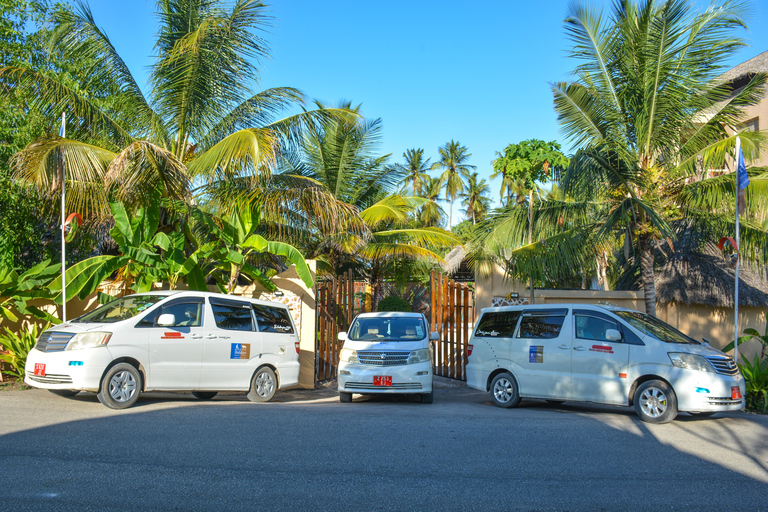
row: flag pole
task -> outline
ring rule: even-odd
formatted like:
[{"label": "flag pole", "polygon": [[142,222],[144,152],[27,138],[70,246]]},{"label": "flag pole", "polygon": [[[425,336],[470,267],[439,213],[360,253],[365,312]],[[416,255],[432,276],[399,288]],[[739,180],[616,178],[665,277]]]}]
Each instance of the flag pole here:
[{"label": "flag pole", "polygon": [[734,300],[735,304],[734,313],[735,332],[734,345],[734,361],[738,364],[738,349],[739,327],[739,279],[740,255],[739,227],[740,207],[740,191],[739,168],[741,160],[741,144],[740,137],[736,137],[736,174],[735,178],[736,200],[735,225],[735,234],[737,257],[735,268],[735,285]]},{"label": "flag pole", "polygon": [[[64,150],[62,145],[61,154],[61,242],[61,256],[62,296],[62,321],[64,324],[67,320],[67,314],[66,305],[67,305],[65,272],[66,268],[66,253],[65,249],[66,245],[65,234],[66,220],[65,197],[65,167]],[[60,134],[62,138],[66,138],[66,114],[62,111],[62,116]]]}]

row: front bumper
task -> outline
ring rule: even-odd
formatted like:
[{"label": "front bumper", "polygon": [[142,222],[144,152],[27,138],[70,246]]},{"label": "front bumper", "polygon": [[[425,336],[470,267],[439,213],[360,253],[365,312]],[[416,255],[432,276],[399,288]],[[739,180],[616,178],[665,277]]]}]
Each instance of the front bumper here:
[{"label": "front bumper", "polygon": [[[745,405],[746,384],[743,376],[739,373],[732,376],[675,368],[670,374],[669,378],[677,397],[679,411],[688,412],[704,412],[735,411],[743,409]],[[733,388],[738,388],[740,398],[733,398]]]},{"label": "front bumper", "polygon": [[[398,366],[377,366],[340,362],[338,377],[338,391],[343,392],[366,394],[424,394],[432,392],[432,382],[433,378],[432,363],[428,362]],[[374,376],[385,376],[392,377],[392,386],[374,386]]]},{"label": "front bumper", "polygon": [[[25,383],[34,387],[46,389],[66,389],[92,391],[97,391],[104,371],[113,358],[105,346],[89,349],[45,353],[33,348],[28,354],[25,369]],[[34,374],[36,364],[45,364],[45,376],[40,376]]]}]

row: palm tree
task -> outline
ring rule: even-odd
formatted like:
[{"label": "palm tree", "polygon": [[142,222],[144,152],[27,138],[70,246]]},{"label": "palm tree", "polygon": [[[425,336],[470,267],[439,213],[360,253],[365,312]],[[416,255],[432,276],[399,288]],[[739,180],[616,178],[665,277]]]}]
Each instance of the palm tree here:
[{"label": "palm tree", "polygon": [[[756,74],[743,88],[732,92],[728,84],[716,79],[728,59],[744,42],[731,32],[745,26],[740,5],[729,2],[696,14],[687,0],[633,2],[626,0],[614,4],[607,18],[601,13],[577,4],[571,5],[565,25],[574,46],[570,56],[581,61],[575,71],[576,80],[552,85],[555,107],[564,132],[580,149],[572,159],[563,179],[563,191],[572,201],[541,201],[533,218],[535,242],[505,255],[506,264],[522,271],[565,275],[595,256],[595,250],[618,242],[624,246],[626,259],[639,269],[648,314],[655,314],[654,251],[661,250],[683,231],[697,231],[708,238],[733,231],[734,199],[734,175],[705,179],[703,169],[722,168],[737,137],[725,131],[743,117],[745,107],[759,102],[766,75]],[[768,262],[768,233],[747,218],[742,224],[742,254],[764,265]],[[491,239],[497,239],[509,232],[519,233],[528,222],[517,212],[508,212],[505,219],[496,219],[499,230]],[[740,132],[747,157],[756,155],[762,134]],[[766,175],[750,177],[752,190],[765,194]]]},{"label": "palm tree", "polygon": [[[297,143],[303,130],[325,117],[338,113],[331,109],[305,111],[280,119],[277,114],[306,104],[302,92],[292,88],[275,88],[252,94],[260,73],[253,62],[269,56],[268,43],[257,34],[268,24],[265,5],[257,0],[238,0],[232,5],[219,0],[158,0],[159,33],[156,47],[157,57],[151,69],[149,95],[145,95],[105,33],[99,29],[86,3],[78,2],[74,12],[64,12],[56,22],[49,44],[68,56],[87,55],[99,64],[89,71],[93,81],[106,75],[121,88],[107,109],[81,93],[88,84],[71,85],[32,68],[10,67],[0,68],[0,77],[29,93],[45,111],[68,112],[71,125],[81,126],[87,135],[82,141],[49,136],[33,143],[14,158],[15,176],[57,196],[66,170],[68,210],[91,216],[109,215],[109,200],[118,200],[135,207],[150,200],[157,188],[164,197],[189,201],[192,196],[191,184],[195,182],[198,202],[218,183],[269,176],[278,156]],[[330,223],[336,223],[334,202],[319,196],[330,207],[322,210]]]},{"label": "palm tree", "polygon": [[445,212],[439,203],[447,200],[439,198],[442,192],[443,184],[441,179],[427,176],[423,186],[421,196],[428,200],[420,209],[417,215],[419,222],[425,226],[434,226],[436,227],[444,225],[445,219]]},{"label": "palm tree", "polygon": [[424,160],[423,156],[424,150],[420,148],[418,149],[409,149],[404,152],[405,164],[398,164],[406,174],[400,184],[404,187],[411,182],[412,185],[412,196],[419,196],[423,185],[428,176],[427,172],[431,169],[430,158]]},{"label": "palm tree", "polygon": [[432,167],[445,169],[441,177],[446,193],[446,199],[450,199],[449,222],[449,229],[452,225],[452,212],[453,204],[458,194],[464,191],[465,186],[463,180],[469,178],[469,170],[473,170],[477,167],[466,163],[471,155],[467,152],[467,148],[456,141],[451,141],[438,149],[440,160]]},{"label": "palm tree", "polygon": [[466,192],[463,192],[458,196],[463,199],[462,204],[465,208],[465,214],[469,217],[471,216],[473,225],[477,224],[477,220],[485,217],[490,207],[490,199],[488,196],[490,192],[490,188],[484,179],[478,181],[478,173],[474,172],[469,177],[466,188]]}]

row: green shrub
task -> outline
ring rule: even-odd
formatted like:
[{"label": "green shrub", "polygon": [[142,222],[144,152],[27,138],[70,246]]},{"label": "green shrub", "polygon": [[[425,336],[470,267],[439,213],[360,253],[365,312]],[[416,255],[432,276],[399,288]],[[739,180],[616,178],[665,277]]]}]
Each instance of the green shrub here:
[{"label": "green shrub", "polygon": [[746,411],[764,413],[768,412],[768,359],[761,361],[759,356],[755,355],[754,363],[751,363],[745,359],[743,364],[738,365],[745,379],[746,387]]},{"label": "green shrub", "polygon": [[411,304],[403,298],[395,296],[389,296],[384,298],[379,302],[378,307],[378,311],[381,312],[393,311],[394,312],[411,312],[412,310]]},{"label": "green shrub", "polygon": [[[25,366],[28,352],[34,347],[40,332],[36,324],[32,324],[30,330],[23,327],[19,333],[15,333],[6,327],[2,327],[5,333],[0,335],[0,345],[5,352],[0,354],[0,361],[7,363],[11,366],[12,370],[4,372],[23,380],[25,372]],[[47,324],[43,329],[47,329],[50,324]]]}]

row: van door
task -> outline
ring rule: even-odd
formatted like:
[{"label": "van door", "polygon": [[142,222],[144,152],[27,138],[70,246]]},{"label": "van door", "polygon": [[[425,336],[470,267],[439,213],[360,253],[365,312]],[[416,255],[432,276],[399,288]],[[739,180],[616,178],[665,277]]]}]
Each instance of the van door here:
[{"label": "van door", "polygon": [[298,370],[297,366],[298,356],[296,345],[300,340],[295,330],[288,308],[258,304],[251,304],[253,309],[261,339],[262,349],[262,358],[265,363],[274,364],[280,374],[280,388],[296,384],[298,380]]},{"label": "van door", "polygon": [[[197,389],[200,380],[205,328],[204,322],[205,306],[203,297],[185,297],[171,300],[143,319],[136,325],[137,329],[146,329],[148,333],[149,357],[147,376],[147,388],[173,390]],[[171,326],[157,326],[156,322],[160,314],[173,314],[176,322]]]},{"label": "van door", "polygon": [[254,325],[250,302],[227,298],[209,297],[211,322],[206,334],[200,389],[209,390],[247,390],[255,367],[251,362],[254,358],[258,358],[261,351],[261,338]]},{"label": "van door", "polygon": [[628,395],[627,371],[629,355],[629,345],[622,340],[612,341],[607,339],[606,332],[609,328],[622,332],[618,322],[606,314],[595,311],[573,309],[573,334],[572,377],[573,399],[623,405],[627,405]]},{"label": "van door", "polygon": [[567,400],[571,395],[571,337],[569,329],[562,329],[569,310],[566,308],[524,310],[513,346],[511,356],[516,365],[521,369],[518,381],[521,396]]}]

